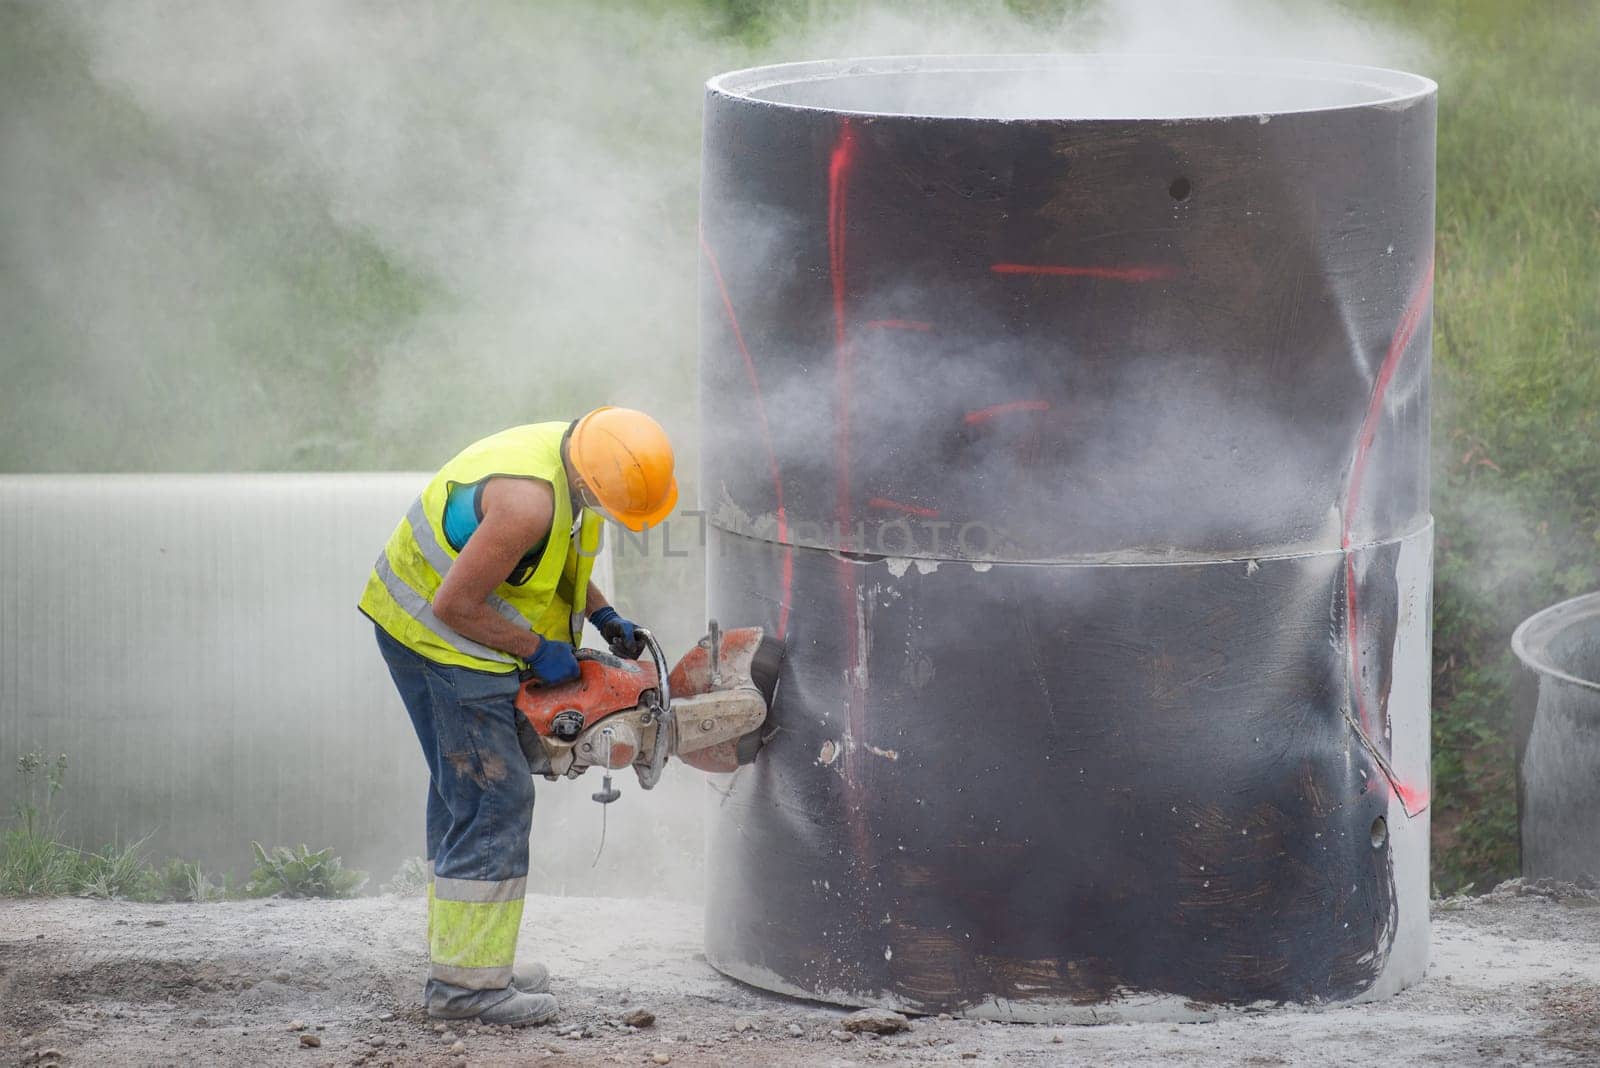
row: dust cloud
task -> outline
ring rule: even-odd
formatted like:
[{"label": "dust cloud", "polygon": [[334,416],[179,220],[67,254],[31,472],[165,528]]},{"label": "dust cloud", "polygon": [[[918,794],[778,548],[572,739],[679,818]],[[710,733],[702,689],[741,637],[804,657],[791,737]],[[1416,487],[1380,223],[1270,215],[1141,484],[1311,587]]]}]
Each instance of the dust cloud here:
[{"label": "dust cloud", "polygon": [[[0,470],[159,471],[430,469],[471,439],[515,422],[568,416],[596,403],[630,404],[653,411],[681,444],[687,502],[695,498],[698,135],[703,81],[716,72],[768,62],[853,55],[1082,51],[1303,58],[1395,65],[1419,62],[1417,43],[1328,4],[1255,0],[1093,3],[1022,15],[1005,3],[809,3],[767,16],[753,35],[691,3],[352,3],[129,0],[123,3],[4,4],[5,91],[0,96],[0,320],[8,325],[0,356]],[[535,843],[535,889],[578,892],[698,892],[701,784],[678,768],[652,797],[633,794],[611,812],[611,843],[599,869],[583,869],[600,832],[589,780],[542,788]],[[703,629],[703,582],[694,555],[619,560],[620,602],[680,649]],[[783,434],[803,449],[818,428],[793,418]],[[539,847],[541,834],[582,844],[554,854]],[[1000,101],[992,105],[1032,113],[1039,101]]]}]

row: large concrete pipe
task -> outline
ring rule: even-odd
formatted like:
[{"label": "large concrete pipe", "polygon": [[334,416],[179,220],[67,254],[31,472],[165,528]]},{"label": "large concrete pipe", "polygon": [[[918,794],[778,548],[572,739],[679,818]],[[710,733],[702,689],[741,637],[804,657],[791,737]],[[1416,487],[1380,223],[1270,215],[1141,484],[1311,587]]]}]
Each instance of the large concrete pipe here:
[{"label": "large concrete pipe", "polygon": [[1550,607],[1525,620],[1513,634],[1512,649],[1528,669],[1534,685],[1522,697],[1517,734],[1519,822],[1522,873],[1529,878],[1600,879],[1600,593],[1592,593]]},{"label": "large concrete pipe", "polygon": [[1428,514],[1428,395],[1436,86],[1413,74],[1322,64],[1103,57],[988,56],[820,61],[723,74],[707,86],[703,184],[702,395],[711,615],[780,632],[789,649],[765,755],[721,786],[710,831],[707,955],[720,970],[763,987],[843,1003],[1023,1019],[1185,1014],[1196,1006],[1347,999],[1391,992],[1421,977],[1427,956],[1431,520]]}]

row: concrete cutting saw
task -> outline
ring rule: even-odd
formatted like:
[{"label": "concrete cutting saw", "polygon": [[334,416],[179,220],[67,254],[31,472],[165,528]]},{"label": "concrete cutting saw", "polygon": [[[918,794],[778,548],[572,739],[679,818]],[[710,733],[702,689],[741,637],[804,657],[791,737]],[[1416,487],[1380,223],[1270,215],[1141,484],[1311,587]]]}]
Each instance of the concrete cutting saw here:
[{"label": "concrete cutting saw", "polygon": [[592,649],[578,650],[579,679],[548,688],[531,679],[523,682],[517,696],[519,737],[532,771],[549,779],[577,777],[595,765],[605,769],[602,789],[592,799],[608,805],[621,795],[612,785],[610,772],[632,766],[643,789],[654,787],[670,757],[707,772],[731,772],[754,760],[764,741],[763,730],[776,690],[784,646],[758,627],[723,630],[712,620],[708,632],[669,672],[659,643],[646,629],[637,629],[650,655],[634,662]]}]

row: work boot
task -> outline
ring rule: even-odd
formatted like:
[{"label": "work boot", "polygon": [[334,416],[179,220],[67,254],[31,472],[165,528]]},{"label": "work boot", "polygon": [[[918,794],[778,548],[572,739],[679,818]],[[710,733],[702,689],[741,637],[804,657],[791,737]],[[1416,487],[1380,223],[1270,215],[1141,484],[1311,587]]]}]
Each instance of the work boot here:
[{"label": "work boot", "polygon": [[[520,992],[532,994],[547,993],[549,989],[550,974],[546,966],[538,962],[529,962],[515,966],[511,986]],[[436,984],[430,981],[425,984],[421,1002],[423,1009],[428,1009],[435,985],[442,987],[446,984]]]},{"label": "work boot", "polygon": [[460,1020],[475,1019],[485,1024],[516,1027],[542,1024],[555,1018],[559,1009],[557,1000],[549,993],[526,993],[514,986],[493,990],[474,990],[429,980],[425,992],[426,1011],[430,1017],[443,1020]]},{"label": "work boot", "polygon": [[479,1013],[477,1017],[480,1023],[501,1026],[519,1027],[543,1024],[556,1018],[559,1011],[557,999],[549,993],[529,993],[513,987],[514,993],[506,999]]},{"label": "work boot", "polygon": [[513,975],[512,984],[516,989],[524,993],[544,993],[549,991],[550,974],[546,966],[538,962],[530,962],[515,967]]}]

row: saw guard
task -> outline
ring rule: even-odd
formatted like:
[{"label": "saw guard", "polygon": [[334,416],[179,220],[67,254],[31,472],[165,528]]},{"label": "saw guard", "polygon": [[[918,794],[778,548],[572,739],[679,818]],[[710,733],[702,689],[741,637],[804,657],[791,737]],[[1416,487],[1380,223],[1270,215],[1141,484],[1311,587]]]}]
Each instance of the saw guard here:
[{"label": "saw guard", "polygon": [[765,636],[763,627],[748,627],[716,632],[719,637],[716,673],[720,680],[714,683],[711,662],[711,635],[707,635],[679,660],[668,676],[674,697],[686,697],[708,693],[713,689],[731,688],[736,685],[751,684],[752,664]]},{"label": "saw guard", "polygon": [[[705,772],[728,773],[753,760],[760,743],[759,733],[768,713],[768,698],[753,680],[753,665],[766,637],[763,628],[753,627],[713,632],[682,657],[669,676],[678,724],[677,756],[685,763]],[[712,642],[717,641],[717,654],[713,670]]]}]

